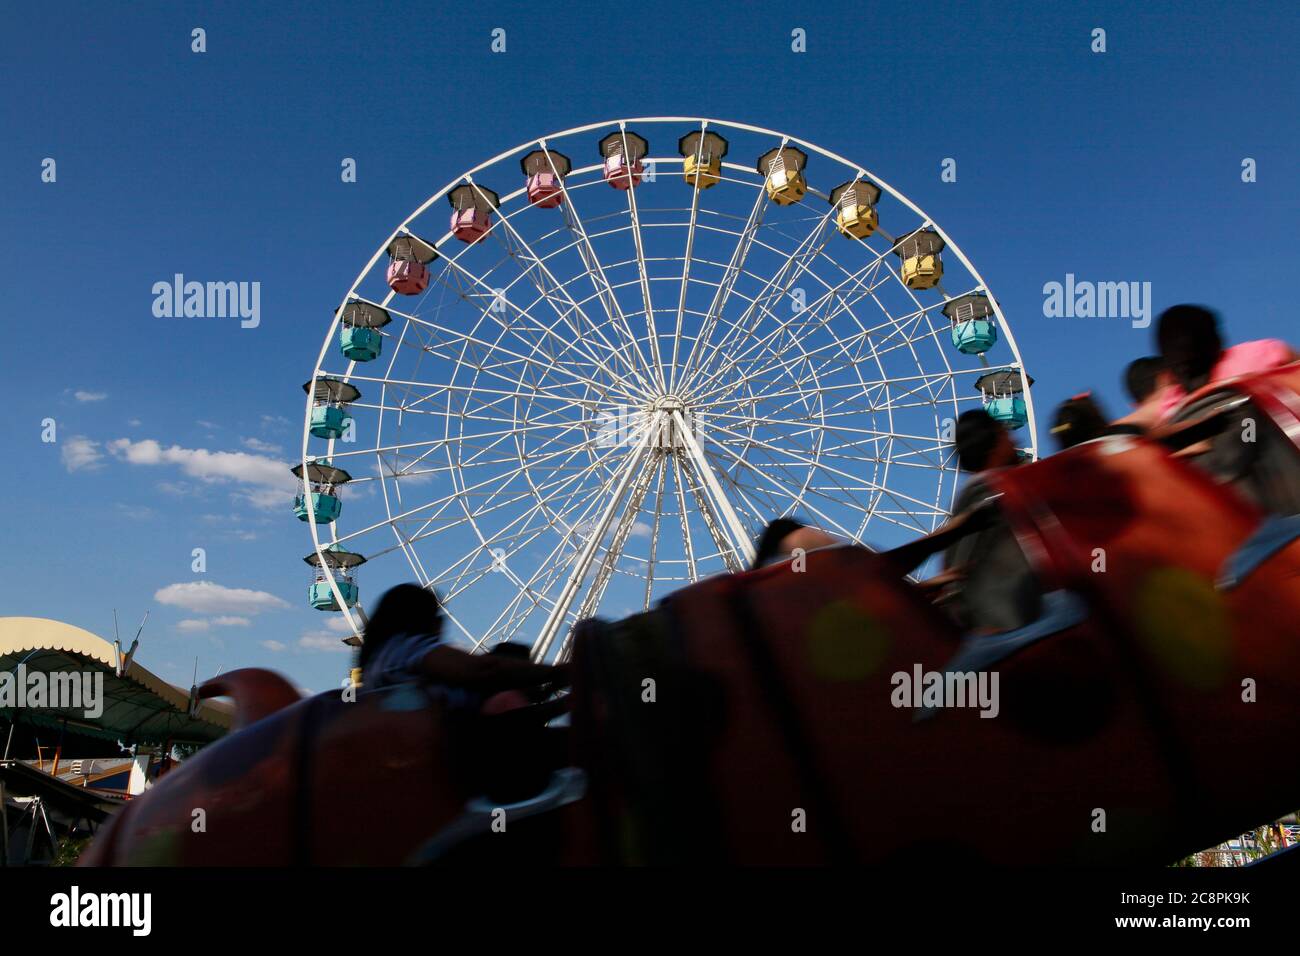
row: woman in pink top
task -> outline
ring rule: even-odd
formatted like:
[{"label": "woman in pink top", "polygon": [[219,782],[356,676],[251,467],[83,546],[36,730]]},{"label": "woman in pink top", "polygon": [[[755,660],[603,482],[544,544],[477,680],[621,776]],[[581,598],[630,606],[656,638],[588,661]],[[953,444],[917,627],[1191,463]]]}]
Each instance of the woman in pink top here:
[{"label": "woman in pink top", "polygon": [[1263,339],[1242,343],[1225,349],[1219,332],[1217,315],[1208,309],[1193,305],[1178,305],[1164,311],[1158,318],[1157,339],[1165,369],[1173,377],[1173,384],[1165,388],[1161,397],[1160,420],[1167,419],[1188,395],[1208,384],[1272,369],[1296,360],[1294,351],[1281,339]]}]

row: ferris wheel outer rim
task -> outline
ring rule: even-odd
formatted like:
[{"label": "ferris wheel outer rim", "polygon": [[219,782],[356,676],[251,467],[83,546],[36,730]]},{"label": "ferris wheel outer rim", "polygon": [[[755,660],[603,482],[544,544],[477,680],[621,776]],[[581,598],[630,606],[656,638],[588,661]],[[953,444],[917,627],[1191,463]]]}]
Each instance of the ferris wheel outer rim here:
[{"label": "ferris wheel outer rim", "polygon": [[[882,178],[865,167],[801,138],[756,125],[701,117],[669,116],[645,116],[601,121],[550,133],[527,140],[488,159],[455,177],[416,208],[389,234],[358,274],[337,307],[320,349],[307,393],[300,460],[303,470],[303,491],[311,494],[305,477],[308,461],[315,457],[309,454],[310,431],[314,385],[322,374],[326,356],[339,326],[343,309],[395,239],[404,232],[409,232],[408,226],[458,185],[469,181],[476,174],[508,159],[526,149],[547,148],[547,140],[574,136],[609,127],[625,130],[630,123],[697,123],[703,131],[713,125],[779,138],[782,145],[792,143],[857,172],[866,177],[918,216],[923,223],[919,228],[931,227],[945,242],[945,251],[951,251],[977,284],[976,289],[986,293],[1014,359],[1012,366],[1028,374],[1012,329],[984,278],[967,257],[961,248],[928,213]],[[337,603],[354,635],[362,640],[362,630],[355,617],[365,617],[359,606],[354,616],[326,562],[317,523],[314,519],[307,521],[315,553]],[[1038,458],[1038,439],[1032,394],[1026,383],[1023,392],[1026,408],[1029,445],[1032,458]],[[331,544],[337,539],[337,528],[330,522]],[[332,453],[335,439],[328,439],[327,456]],[[350,375],[356,363],[350,359],[345,377]],[[395,294],[391,290],[382,302],[385,307]]]}]

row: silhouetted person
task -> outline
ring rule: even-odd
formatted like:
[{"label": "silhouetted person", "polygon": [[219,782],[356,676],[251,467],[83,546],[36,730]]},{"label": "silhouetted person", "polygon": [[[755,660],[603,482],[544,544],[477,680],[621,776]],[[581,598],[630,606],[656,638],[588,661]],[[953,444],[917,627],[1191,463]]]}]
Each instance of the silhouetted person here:
[{"label": "silhouetted person", "polygon": [[790,555],[797,549],[801,549],[805,552],[838,543],[838,539],[815,528],[807,526],[796,520],[788,517],[775,519],[768,524],[755,546],[755,556],[752,567],[757,568]]},{"label": "silhouetted person", "polygon": [[1057,442],[1059,449],[1063,450],[1107,434],[1110,426],[1100,407],[1088,392],[1071,397],[1061,404],[1055,412],[1051,433]]},{"label": "silhouetted person", "polygon": [[560,668],[538,664],[509,654],[473,655],[447,644],[443,636],[443,617],[438,599],[432,591],[413,584],[402,584],[391,589],[382,596],[366,625],[360,656],[363,683],[368,689],[415,681],[482,696],[509,689],[528,688],[547,682],[563,683],[564,671]]},{"label": "silhouetted person", "polygon": [[954,441],[961,469],[972,476],[988,470],[1018,464],[1019,457],[1008,430],[985,410],[981,408],[964,411],[957,419],[954,434]]},{"label": "silhouetted person", "polygon": [[1157,356],[1145,356],[1134,360],[1127,366],[1124,375],[1124,385],[1134,407],[1140,406],[1151,398],[1160,388],[1160,380],[1163,364]]},{"label": "silhouetted person", "polygon": [[1157,320],[1157,339],[1163,364],[1171,376],[1176,387],[1169,390],[1163,401],[1162,418],[1168,417],[1188,395],[1207,385],[1243,375],[1265,371],[1296,360],[1296,355],[1287,343],[1279,339],[1258,339],[1225,348],[1220,333],[1218,315],[1202,306],[1185,304],[1172,307],[1161,313]]},{"label": "silhouetted person", "polygon": [[[1300,514],[1300,457],[1290,439],[1250,400],[1223,411],[1216,435],[1184,449],[1181,453],[1221,483],[1230,485],[1240,494],[1267,512],[1283,515]],[[1297,359],[1288,344],[1278,339],[1261,339],[1223,348],[1217,315],[1201,306],[1179,305],[1163,312],[1158,318],[1157,335],[1163,359],[1176,384],[1166,401],[1162,417],[1192,417],[1209,408],[1180,408],[1187,396],[1199,389],[1241,376],[1266,371]]]},{"label": "silhouetted person", "polygon": [[1145,356],[1132,361],[1127,367],[1124,374],[1124,384],[1133,406],[1130,412],[1113,423],[1108,431],[1112,434],[1143,434],[1156,425],[1164,411],[1166,398],[1175,392],[1181,391],[1165,368],[1161,359],[1156,356]]},{"label": "silhouetted person", "polygon": [[[1017,629],[1038,617],[1041,609],[1041,590],[1016,539],[1004,518],[999,517],[990,527],[962,538],[945,552],[945,572],[960,576],[960,581],[943,594],[942,599],[961,628],[978,633],[991,633]],[[1019,464],[1019,459],[1007,429],[981,408],[963,412],[956,422],[955,442],[960,468],[972,476],[954,503],[954,514],[973,508],[991,494],[984,478],[989,472]]]}]

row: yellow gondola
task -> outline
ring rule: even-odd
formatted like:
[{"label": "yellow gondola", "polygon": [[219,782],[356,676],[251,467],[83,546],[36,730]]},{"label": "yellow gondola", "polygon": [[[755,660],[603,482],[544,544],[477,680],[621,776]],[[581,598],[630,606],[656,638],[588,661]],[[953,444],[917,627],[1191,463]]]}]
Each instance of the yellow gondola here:
[{"label": "yellow gondola", "polygon": [[703,130],[695,130],[679,139],[679,152],[684,158],[684,178],[687,184],[701,190],[709,188],[721,181],[721,163],[728,150],[728,143],[723,137],[714,132]]},{"label": "yellow gondola", "polygon": [[931,289],[939,283],[944,272],[940,254],[945,246],[944,240],[933,229],[919,229],[897,240],[894,252],[902,259],[901,278],[907,288],[915,290]]},{"label": "yellow gondola", "polygon": [[780,205],[791,205],[801,200],[807,191],[807,183],[803,172],[807,162],[807,156],[803,151],[791,146],[785,146],[772,149],[762,155],[757,162],[757,171],[765,177],[765,188],[770,199]]},{"label": "yellow gondola", "polygon": [[876,205],[881,194],[880,188],[867,180],[857,179],[840,184],[831,191],[829,198],[830,204],[836,208],[836,226],[839,232],[848,237],[864,239],[873,234],[878,224]]}]

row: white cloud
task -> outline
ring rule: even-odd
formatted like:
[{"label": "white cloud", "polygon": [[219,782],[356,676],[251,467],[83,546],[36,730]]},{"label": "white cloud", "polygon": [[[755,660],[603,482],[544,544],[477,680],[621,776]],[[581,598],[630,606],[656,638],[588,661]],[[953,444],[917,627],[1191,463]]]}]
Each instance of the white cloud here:
[{"label": "white cloud", "polygon": [[278,510],[284,508],[292,495],[297,489],[297,485],[291,490],[267,489],[259,488],[232,495],[233,500],[243,501],[260,510]]},{"label": "white cloud", "polygon": [[61,457],[64,465],[69,472],[81,470],[91,470],[100,467],[103,456],[99,449],[100,443],[89,439],[83,436],[73,436],[62,442]]},{"label": "white cloud", "polygon": [[177,466],[186,476],[210,483],[234,481],[251,487],[240,495],[256,507],[269,509],[283,507],[287,499],[298,489],[298,483],[284,462],[274,458],[240,452],[228,452],[186,448],[176,445],[164,447],[154,439],[136,441],[123,437],[108,443],[106,447],[117,458],[129,464],[140,466]]},{"label": "white cloud", "polygon": [[247,437],[241,440],[245,446],[255,452],[270,455],[277,455],[282,454],[282,446],[263,441],[255,437]]},{"label": "white cloud", "polygon": [[652,533],[652,529],[651,525],[638,519],[633,525],[629,533],[631,537],[649,537]]},{"label": "white cloud", "polygon": [[153,597],[161,604],[178,607],[199,614],[217,614],[233,612],[249,616],[272,610],[277,610],[290,607],[289,603],[267,592],[247,589],[231,588],[205,581],[172,584],[158,590]]},{"label": "white cloud", "polygon": [[79,402],[97,402],[105,400],[108,396],[105,392],[93,392],[82,390],[78,390],[74,392],[75,399]]},{"label": "white cloud", "polygon": [[261,642],[261,646],[273,652],[279,653],[285,651],[287,646],[281,642],[273,640],[266,640]]},{"label": "white cloud", "polygon": [[139,427],[142,423],[141,419],[135,418],[127,420],[127,424],[132,427]]},{"label": "white cloud", "polygon": [[305,632],[298,641],[298,646],[308,650],[334,652],[349,652],[349,647],[343,644],[337,634],[319,631]]},{"label": "white cloud", "polygon": [[327,629],[336,633],[347,635],[352,633],[352,628],[345,617],[342,614],[329,618],[326,625]]},{"label": "white cloud", "polygon": [[246,627],[251,625],[251,621],[248,617],[234,616],[220,616],[215,618],[201,619],[183,619],[176,624],[176,629],[183,632],[202,632],[207,631],[214,627],[226,627],[235,626]]}]

